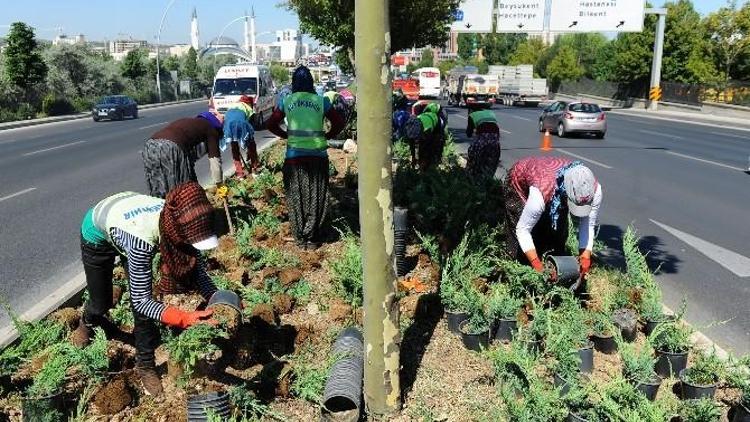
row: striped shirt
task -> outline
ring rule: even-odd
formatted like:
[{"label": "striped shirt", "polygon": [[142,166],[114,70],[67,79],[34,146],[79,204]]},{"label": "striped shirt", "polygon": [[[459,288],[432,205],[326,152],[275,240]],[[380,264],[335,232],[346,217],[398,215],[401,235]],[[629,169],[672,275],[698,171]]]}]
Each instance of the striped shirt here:
[{"label": "striped shirt", "polygon": [[[161,302],[154,300],[152,293],[153,278],[152,273],[152,261],[159,247],[150,245],[143,240],[117,228],[112,227],[110,234],[115,247],[124,253],[128,267],[130,295],[134,311],[152,319],[160,320],[166,305]],[[196,281],[200,293],[207,301],[217,289],[206,271],[205,261],[201,253],[196,250],[197,265],[196,272],[197,277]]]}]

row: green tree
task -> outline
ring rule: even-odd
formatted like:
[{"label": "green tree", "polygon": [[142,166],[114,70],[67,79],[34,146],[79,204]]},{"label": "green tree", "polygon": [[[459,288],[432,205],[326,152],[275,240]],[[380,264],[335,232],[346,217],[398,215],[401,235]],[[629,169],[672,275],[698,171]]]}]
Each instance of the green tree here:
[{"label": "green tree", "polygon": [[[93,57],[89,58],[90,52],[87,47],[75,45],[76,46],[63,45],[51,48],[48,52],[47,62],[49,70],[48,74],[48,83],[58,95],[65,96],[72,94],[80,98],[88,94],[95,94],[92,88],[94,80],[101,75],[101,70],[95,67],[93,61]],[[72,92],[68,92],[66,86],[70,86]]]},{"label": "green tree", "polygon": [[717,56],[717,66],[721,68],[727,82],[733,74],[733,68],[742,54],[747,52],[750,47],[750,4],[745,3],[742,8],[737,9],[736,0],[730,0],[727,6],[722,8],[706,17],[705,26],[707,33],[710,38],[711,47]]},{"label": "green tree", "polygon": [[164,67],[167,71],[172,71],[179,70],[180,63],[178,57],[174,55],[171,55],[166,57],[161,64],[159,65]]},{"label": "green tree", "polygon": [[545,54],[547,48],[541,38],[529,38],[518,45],[509,57],[508,62],[509,65],[531,64],[536,66],[541,57]]},{"label": "green tree", "polygon": [[552,89],[556,89],[563,81],[577,80],[584,75],[584,70],[580,64],[578,64],[578,59],[575,52],[572,47],[566,45],[559,48],[556,54],[549,64],[546,70],[548,79]]},{"label": "green tree", "polygon": [[137,81],[147,75],[148,68],[145,62],[145,52],[139,49],[128,51],[121,64],[121,71],[123,76],[134,81]]},{"label": "green tree", "polygon": [[186,55],[184,56],[182,66],[182,74],[186,76],[189,79],[194,81],[197,77],[198,69],[197,58],[197,54],[196,50],[191,46]]},{"label": "green tree", "polygon": [[434,67],[434,54],[431,48],[428,48],[423,49],[421,58],[417,65],[418,68],[427,67]]},{"label": "green tree", "polygon": [[276,63],[271,63],[270,69],[271,75],[275,85],[278,86],[283,85],[289,82],[289,71],[286,67]]},{"label": "green tree", "polygon": [[6,39],[7,45],[3,51],[5,60],[4,63],[5,74],[10,83],[24,91],[27,95],[29,88],[45,80],[48,69],[42,58],[38,44],[34,36],[34,30],[28,25],[22,22],[16,22],[11,25],[10,30]]},{"label": "green tree", "polygon": [[480,43],[485,60],[490,64],[498,64],[503,65],[508,64],[511,56],[517,49],[527,38],[525,34],[488,34],[483,36]]},{"label": "green tree", "polygon": [[679,0],[673,3],[666,3],[668,11],[666,21],[665,39],[662,70],[662,76],[664,80],[685,83],[703,83],[717,79],[718,73],[713,65],[710,49],[705,31],[705,26],[701,24],[701,17],[694,8],[692,2],[688,0]]},{"label": "green tree", "polygon": [[[411,47],[419,48],[431,45],[440,45],[446,42],[449,35],[446,27],[453,21],[452,12],[459,6],[460,0],[436,0],[430,1],[398,0],[390,0],[389,7],[391,52],[395,52]],[[302,32],[309,34],[322,43],[352,51],[354,47],[354,0],[286,0],[284,4],[288,10],[292,11],[298,16]]]},{"label": "green tree", "polygon": [[474,34],[464,33],[459,33],[457,41],[458,46],[458,56],[462,59],[466,61],[470,60],[476,54],[476,50],[475,46],[477,43],[477,39],[478,35]]},{"label": "green tree", "polygon": [[349,74],[354,74],[355,70],[349,55],[349,51],[344,49],[338,49],[334,54],[334,62],[338,65],[342,72]]}]

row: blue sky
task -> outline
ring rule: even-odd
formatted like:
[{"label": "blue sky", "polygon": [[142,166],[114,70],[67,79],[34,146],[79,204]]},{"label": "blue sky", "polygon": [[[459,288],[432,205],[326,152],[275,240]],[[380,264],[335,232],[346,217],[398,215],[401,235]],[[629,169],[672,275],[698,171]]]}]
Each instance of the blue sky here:
[{"label": "blue sky", "polygon": [[[0,14],[0,36],[7,32],[7,24],[16,21],[23,21],[31,24],[35,27],[40,38],[52,39],[56,33],[55,27],[63,27],[66,34],[71,35],[82,33],[90,40],[112,39],[127,36],[154,42],[162,12],[170,0],[4,0]],[[256,13],[256,29],[259,34],[280,29],[297,27],[298,21],[295,15],[277,6],[278,0],[176,0],[167,15],[161,37],[163,43],[189,43],[190,16],[193,6],[197,9],[202,43],[218,35],[231,20],[241,16],[254,5]],[[694,0],[695,8],[702,14],[707,14],[726,4],[726,0]],[[235,22],[226,29],[225,35],[233,38],[242,43],[242,22]],[[259,42],[273,41],[273,35],[265,34],[258,37]],[[661,0],[655,0],[653,4],[661,4]]]}]

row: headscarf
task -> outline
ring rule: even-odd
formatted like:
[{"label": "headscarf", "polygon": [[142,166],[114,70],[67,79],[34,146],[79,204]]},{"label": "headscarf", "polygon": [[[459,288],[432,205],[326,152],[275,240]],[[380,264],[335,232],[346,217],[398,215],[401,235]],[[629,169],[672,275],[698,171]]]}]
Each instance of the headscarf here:
[{"label": "headscarf", "polygon": [[556,188],[551,199],[550,210],[551,223],[553,230],[557,230],[557,225],[559,218],[559,210],[563,201],[567,196],[564,185],[564,180],[565,172],[569,169],[584,164],[580,161],[574,161],[559,169],[556,174]]},{"label": "headscarf", "polygon": [[312,75],[310,71],[306,66],[303,65],[296,68],[293,74],[292,79],[292,93],[301,92],[307,92],[315,94],[314,81]]},{"label": "headscarf", "polygon": [[192,275],[196,269],[198,250],[192,245],[210,238],[215,235],[213,224],[213,208],[207,198],[204,190],[197,182],[191,181],[179,185],[167,194],[163,210],[160,215],[159,224],[161,262],[160,265],[161,279],[158,289],[161,294],[187,290],[192,286]]},{"label": "headscarf", "polygon": [[206,119],[210,123],[212,127],[218,131],[222,131],[223,126],[221,121],[212,113],[208,111],[205,111],[200,113],[197,117],[198,118],[202,118]]}]

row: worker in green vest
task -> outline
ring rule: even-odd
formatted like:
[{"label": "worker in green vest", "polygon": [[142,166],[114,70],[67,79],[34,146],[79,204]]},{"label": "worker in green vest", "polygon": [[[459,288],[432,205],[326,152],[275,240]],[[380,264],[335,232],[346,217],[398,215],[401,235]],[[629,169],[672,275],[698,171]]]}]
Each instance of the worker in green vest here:
[{"label": "worker in green vest", "polygon": [[[284,185],[292,231],[299,246],[308,249],[316,249],[319,245],[321,228],[326,215],[329,168],[327,152],[327,140],[336,136],[344,126],[344,120],[335,110],[327,98],[316,93],[312,76],[308,68],[300,65],[295,71],[292,80],[292,94],[280,99],[267,125],[268,129],[277,136],[287,139],[287,149],[283,172]],[[324,131],[324,121],[327,117],[332,126],[328,131]],[[283,130],[280,126],[285,117],[287,121],[287,130]]]},{"label": "worker in green vest", "polygon": [[418,166],[420,170],[425,171],[440,162],[445,141],[445,134],[441,119],[435,109],[426,107],[419,115],[413,116],[405,123],[403,131],[405,137],[409,143],[412,156],[412,164]]},{"label": "worker in green vest", "polygon": [[466,134],[470,139],[475,133],[477,138],[473,141],[468,150],[467,171],[475,178],[480,178],[493,177],[500,161],[501,152],[500,135],[500,129],[494,112],[486,109],[469,108],[468,123]]}]

